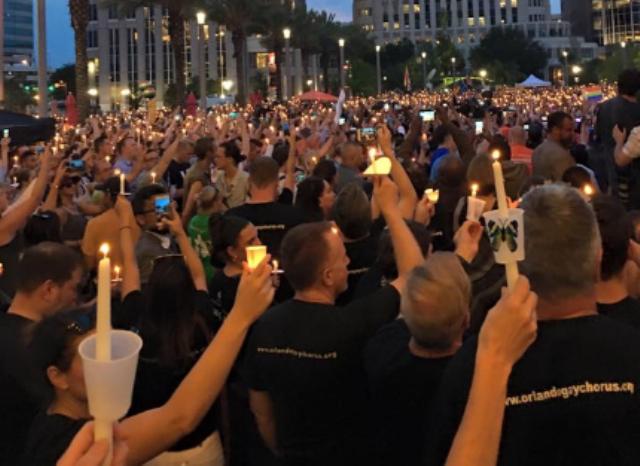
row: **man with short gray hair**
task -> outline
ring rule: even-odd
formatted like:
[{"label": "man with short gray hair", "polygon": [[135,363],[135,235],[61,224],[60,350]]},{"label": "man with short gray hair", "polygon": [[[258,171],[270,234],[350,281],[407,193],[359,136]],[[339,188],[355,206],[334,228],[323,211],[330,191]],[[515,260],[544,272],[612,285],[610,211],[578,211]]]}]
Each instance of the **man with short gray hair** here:
[{"label": "man with short gray hair", "polygon": [[[546,185],[533,189],[523,199],[526,257],[520,264],[522,273],[529,279],[532,291],[538,294],[538,336],[511,371],[507,387],[496,386],[496,390],[506,390],[507,395],[498,465],[640,465],[640,339],[636,330],[597,313],[595,287],[598,277],[602,249],[595,214],[577,190],[559,185]],[[476,362],[477,339],[470,339],[461,349],[451,362],[442,382],[434,416],[438,422],[427,437],[428,444],[424,465],[443,465],[463,415]]]},{"label": "man with short gray hair", "polygon": [[364,353],[364,358],[372,404],[371,412],[381,421],[376,423],[376,456],[381,464],[418,465],[422,455],[424,437],[431,418],[431,404],[448,363],[462,344],[463,336],[469,322],[469,307],[471,295],[471,284],[459,258],[451,252],[436,252],[410,273],[401,296],[401,313],[405,319],[398,319],[382,328],[369,342]]}]

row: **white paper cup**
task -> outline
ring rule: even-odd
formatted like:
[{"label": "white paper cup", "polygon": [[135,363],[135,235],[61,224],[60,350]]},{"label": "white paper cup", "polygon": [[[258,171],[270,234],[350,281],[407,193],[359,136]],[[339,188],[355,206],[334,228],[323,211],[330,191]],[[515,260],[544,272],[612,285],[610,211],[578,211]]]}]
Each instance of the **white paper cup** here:
[{"label": "white paper cup", "polygon": [[255,270],[267,254],[267,247],[263,245],[259,246],[250,246],[246,247],[246,251],[247,263],[250,270]]},{"label": "white paper cup", "polygon": [[123,418],[130,408],[139,353],[142,346],[142,339],[133,332],[121,330],[111,330],[110,335],[111,339],[112,357],[111,361],[97,361],[96,356],[96,333],[83,340],[78,349],[83,363],[83,369],[89,407],[89,411],[95,419],[114,421]]},{"label": "white paper cup", "polygon": [[479,222],[484,210],[486,202],[476,197],[468,196],[467,199],[467,220]]},{"label": "white paper cup", "polygon": [[524,210],[513,208],[509,210],[509,215],[508,219],[504,219],[500,218],[499,210],[495,210],[484,213],[485,227],[488,236],[494,253],[496,262],[500,264],[505,264],[517,261],[521,261],[525,259],[524,240],[524,225],[523,218]]}]

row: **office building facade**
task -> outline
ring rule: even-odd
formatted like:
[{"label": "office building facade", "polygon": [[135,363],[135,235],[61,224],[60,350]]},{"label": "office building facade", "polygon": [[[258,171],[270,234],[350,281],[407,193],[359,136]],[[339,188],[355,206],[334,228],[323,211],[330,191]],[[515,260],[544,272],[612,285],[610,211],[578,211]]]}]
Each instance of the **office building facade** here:
[{"label": "office building facade", "polygon": [[585,59],[594,58],[598,52],[598,45],[585,42],[583,38],[572,36],[570,23],[562,20],[558,15],[552,15],[549,0],[354,0],[353,8],[354,22],[373,37],[377,44],[383,44],[407,38],[413,42],[434,42],[439,34],[448,35],[459,49],[468,57],[470,50],[481,42],[481,38],[493,27],[512,27],[520,29],[529,37],[539,42],[548,51],[550,68],[545,71],[546,77],[550,77],[553,67],[562,66],[562,50],[574,50]]},{"label": "office building facade", "polygon": [[33,0],[0,0],[4,2],[4,16],[3,20],[4,30],[4,54],[7,63],[20,62],[26,60],[31,63],[34,56],[34,9]]}]

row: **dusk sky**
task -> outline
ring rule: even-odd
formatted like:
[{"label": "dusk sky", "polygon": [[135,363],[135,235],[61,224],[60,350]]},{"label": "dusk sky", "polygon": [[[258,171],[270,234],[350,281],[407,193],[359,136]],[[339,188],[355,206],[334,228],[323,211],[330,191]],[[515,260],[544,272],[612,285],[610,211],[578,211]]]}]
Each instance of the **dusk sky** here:
[{"label": "dusk sky", "polygon": [[[49,66],[54,68],[64,64],[73,62],[74,58],[74,51],[73,32],[70,25],[70,21],[68,13],[68,0],[47,0],[47,20],[48,58]],[[347,21],[351,20],[352,10],[352,0],[308,0],[308,7],[316,9],[323,9],[336,13],[337,18],[342,21]],[[552,12],[558,12],[560,0],[551,0],[552,8]]]}]

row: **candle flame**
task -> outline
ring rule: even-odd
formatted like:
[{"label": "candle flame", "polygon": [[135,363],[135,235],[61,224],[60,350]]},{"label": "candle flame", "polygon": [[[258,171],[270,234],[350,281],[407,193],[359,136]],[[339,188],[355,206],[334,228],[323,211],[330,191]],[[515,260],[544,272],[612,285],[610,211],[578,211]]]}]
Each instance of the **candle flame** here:
[{"label": "candle flame", "polygon": [[110,247],[108,243],[104,243],[100,246],[99,251],[104,255],[105,259],[108,255],[110,250]]},{"label": "candle flame", "polygon": [[369,158],[370,158],[372,162],[375,161],[377,154],[377,149],[374,147],[370,147],[368,151]]},{"label": "candle flame", "polygon": [[120,266],[116,265],[114,268],[114,271],[117,277],[119,275],[121,270]]},{"label": "candle flame", "polygon": [[273,269],[274,271],[278,271],[279,269],[279,263],[277,259],[275,259],[272,261],[273,265]]},{"label": "candle flame", "polygon": [[586,184],[583,188],[583,192],[588,196],[592,196],[594,192],[594,191],[591,185],[590,184]]},{"label": "candle flame", "polygon": [[498,150],[494,150],[491,155],[492,159],[496,161],[500,159],[500,151]]},{"label": "candle flame", "polygon": [[115,169],[114,171],[114,175],[116,176],[120,176],[121,175],[121,171],[119,169]]},{"label": "candle flame", "polygon": [[336,235],[340,234],[339,233],[339,231],[337,227],[333,226],[332,228],[331,226],[331,232]]},{"label": "candle flame", "polygon": [[477,183],[473,183],[471,186],[471,188],[472,196],[474,197],[476,196],[479,189],[479,185]]}]

